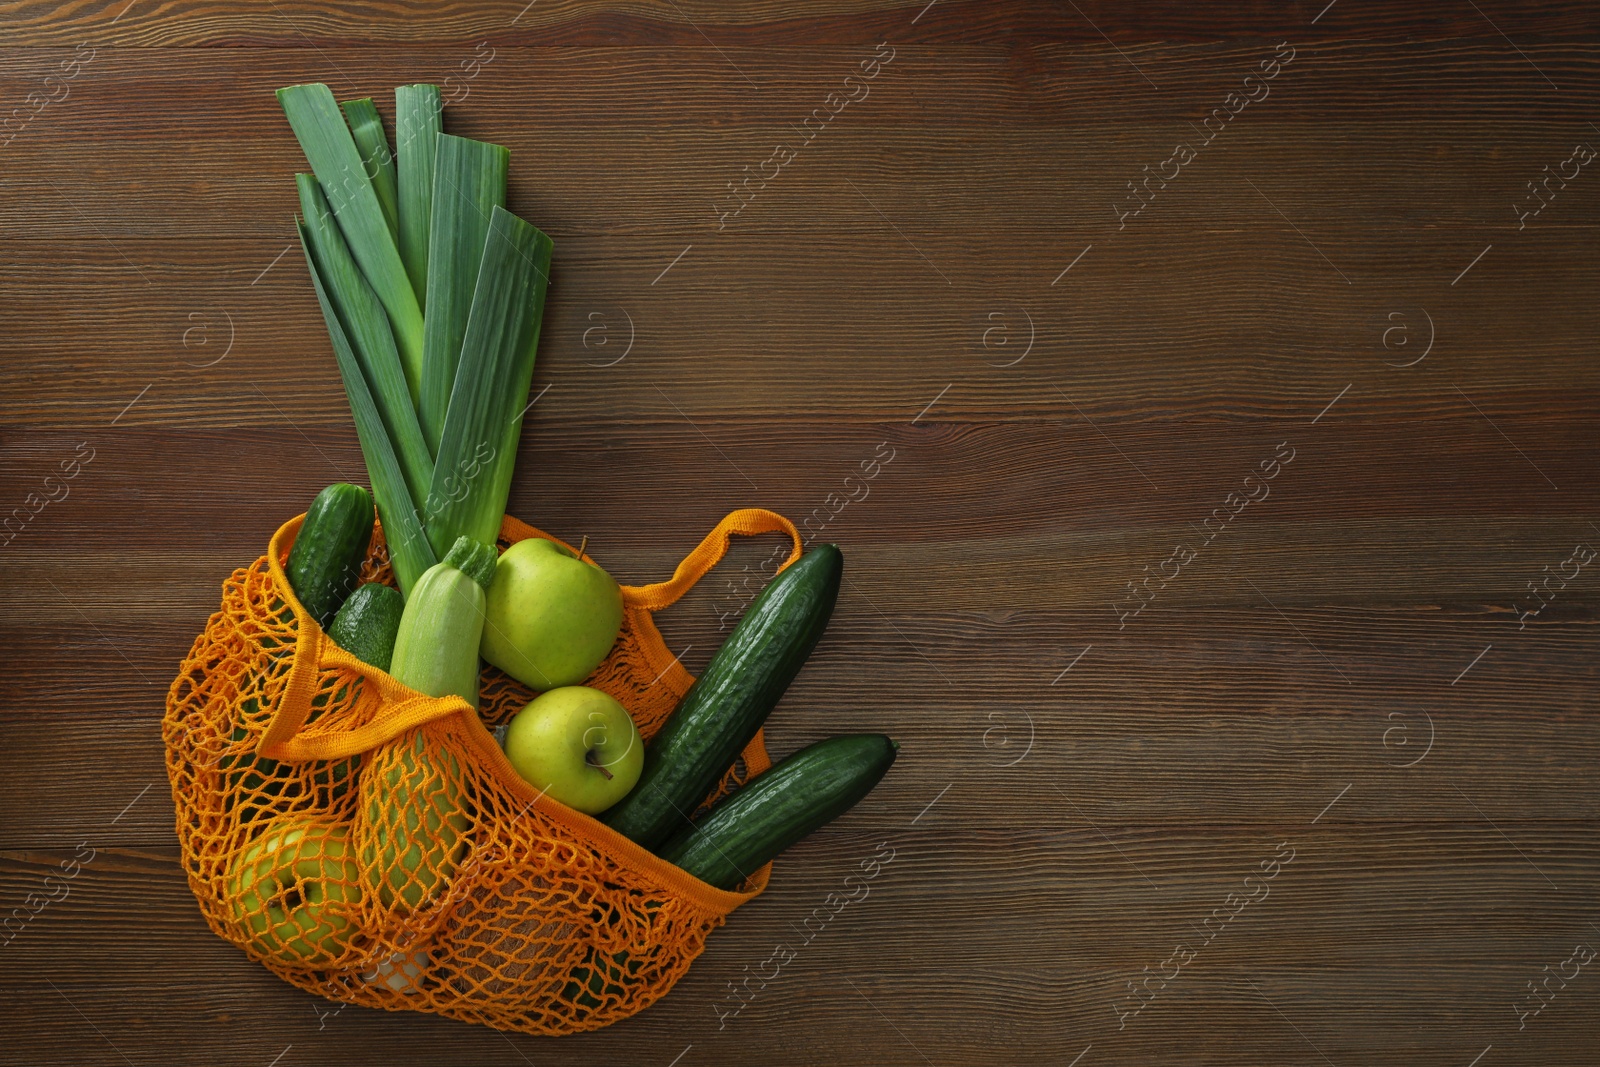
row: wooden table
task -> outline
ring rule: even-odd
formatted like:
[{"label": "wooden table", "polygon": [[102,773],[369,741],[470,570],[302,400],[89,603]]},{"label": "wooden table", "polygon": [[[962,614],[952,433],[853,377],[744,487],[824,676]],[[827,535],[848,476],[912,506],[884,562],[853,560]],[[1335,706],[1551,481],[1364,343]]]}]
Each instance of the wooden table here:
[{"label": "wooden table", "polygon": [[[19,0],[0,13],[0,89],[16,133],[0,154],[5,504],[17,518],[4,551],[0,913],[16,917],[3,947],[4,1063],[1069,1064],[1592,1064],[1600,1031],[1600,875],[1595,610],[1600,601],[1595,332],[1597,10],[1577,3],[1204,4],[950,0],[712,3],[53,3]],[[785,856],[766,895],[738,913],[664,1002],[606,1031],[557,1041],[327,1003],[283,984],[206,930],[179,867],[158,725],[167,684],[228,575],[328,481],[365,477],[326,336],[292,232],[299,153],[271,90],[312,79],[390,107],[395,84],[444,83],[448,130],[512,148],[511,206],[555,237],[555,276],[510,510],[593,549],[624,582],[659,580],[726,510],[762,504],[844,547],[850,577],[829,634],[770,725],[778,754],[838,731],[885,730],[903,742],[901,762],[861,808]],[[690,667],[703,666],[775,542],[751,541],[661,624]],[[895,859],[806,942],[800,926],[882,844]],[[781,941],[802,946],[777,978],[730,993]],[[89,858],[74,879],[43,881],[73,856]]]}]

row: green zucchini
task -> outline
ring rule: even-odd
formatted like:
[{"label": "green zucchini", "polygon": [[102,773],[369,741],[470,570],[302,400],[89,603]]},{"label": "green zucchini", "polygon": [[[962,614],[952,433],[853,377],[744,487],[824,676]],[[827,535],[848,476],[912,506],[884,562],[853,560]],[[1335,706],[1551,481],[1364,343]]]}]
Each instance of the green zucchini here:
[{"label": "green zucchini", "polygon": [[313,501],[290,551],[285,571],[291,586],[305,609],[322,626],[327,626],[345,599],[356,586],[372,535],[374,514],[372,499],[364,488],[346,483],[335,483],[322,490]]},{"label": "green zucchini", "polygon": [[833,611],[842,577],[843,559],[838,547],[825,543],[811,550],[772,580],[760,594],[665,725],[646,747],[644,769],[636,787],[604,816],[606,825],[650,850],[689,825],[690,814],[703,803],[741,751],[760,728],[817,643]]},{"label": "green zucchini", "polygon": [[328,635],[341,647],[364,662],[387,672],[390,667],[396,638],[405,604],[403,596],[393,587],[368,582],[356,589],[339,609],[327,631]]},{"label": "green zucchini", "polygon": [[660,857],[709,884],[729,891],[794,843],[846,812],[870,792],[894,762],[899,746],[884,734],[837,736],[800,750],[713,807],[700,821],[657,851]]},{"label": "green zucchini", "polygon": [[401,619],[393,651],[390,674],[397,681],[428,696],[459,695],[477,709],[479,688],[479,648],[485,616],[486,592],[496,568],[497,549],[463,535],[458,537],[443,559],[423,573],[412,588]]}]

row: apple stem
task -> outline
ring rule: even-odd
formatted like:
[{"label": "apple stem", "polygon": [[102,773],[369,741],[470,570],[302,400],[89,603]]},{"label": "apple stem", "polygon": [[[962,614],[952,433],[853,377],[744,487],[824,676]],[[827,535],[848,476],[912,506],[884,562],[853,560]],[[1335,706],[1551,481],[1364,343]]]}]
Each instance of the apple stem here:
[{"label": "apple stem", "polygon": [[586,754],[586,762],[592,767],[602,773],[607,780],[613,779],[614,775],[604,766],[597,761],[596,756],[597,754],[595,750],[589,750]]},{"label": "apple stem", "polygon": [[587,534],[585,534],[582,539],[579,549],[577,551],[577,559],[582,560],[585,552],[588,538]]}]

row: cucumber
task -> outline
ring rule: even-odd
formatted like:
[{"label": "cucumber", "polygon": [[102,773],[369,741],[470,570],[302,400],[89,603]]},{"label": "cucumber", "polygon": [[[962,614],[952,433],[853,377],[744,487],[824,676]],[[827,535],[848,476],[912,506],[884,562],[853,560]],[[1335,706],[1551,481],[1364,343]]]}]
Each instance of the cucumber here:
[{"label": "cucumber", "polygon": [[335,483],[322,490],[313,501],[290,551],[285,571],[291,586],[306,611],[325,628],[359,579],[360,569],[373,533],[373,502],[365,489],[346,483]]},{"label": "cucumber", "polygon": [[386,672],[390,669],[394,646],[405,602],[398,590],[381,584],[367,583],[356,589],[339,609],[327,631],[328,635],[341,647],[363,661]]},{"label": "cucumber", "polygon": [[586,949],[584,963],[575,968],[563,991],[563,999],[578,1008],[580,1017],[602,1007],[604,998],[626,999],[629,989],[620,983],[627,981],[631,984],[641,967],[631,959],[626,950],[607,955],[592,945]]},{"label": "cucumber", "polygon": [[842,577],[843,559],[838,547],[825,543],[811,550],[772,580],[760,594],[665,725],[646,747],[643,773],[634,789],[604,815],[606,825],[650,850],[689,825],[689,816],[702,804],[741,751],[760,728],[817,643],[832,614]]},{"label": "cucumber", "polygon": [[714,807],[689,830],[674,838],[658,851],[659,856],[710,885],[730,891],[787,848],[850,809],[873,789],[895,760],[899,746],[884,734],[836,736],[798,751]]},{"label": "cucumber", "polygon": [[[311,804],[322,811],[337,805],[348,792],[360,764],[360,755],[333,762],[315,761],[303,764],[286,764],[256,755],[252,746],[245,745],[254,735],[241,724],[234,727],[227,742],[230,752],[220,756],[215,763],[224,776],[225,792],[241,823],[249,824],[259,817],[287,812]],[[314,698],[310,719],[314,719],[327,704],[327,693]],[[243,707],[246,717],[255,717],[256,703],[252,697]],[[310,768],[310,782],[301,781],[302,770]],[[335,695],[342,699],[342,690]]]}]

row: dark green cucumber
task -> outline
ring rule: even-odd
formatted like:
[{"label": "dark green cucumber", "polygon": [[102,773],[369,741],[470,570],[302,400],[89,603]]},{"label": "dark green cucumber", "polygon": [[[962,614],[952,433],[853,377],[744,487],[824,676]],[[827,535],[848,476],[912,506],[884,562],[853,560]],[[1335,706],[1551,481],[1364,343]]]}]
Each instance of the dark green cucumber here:
[{"label": "dark green cucumber", "polygon": [[[584,962],[573,970],[572,975],[564,990],[563,999],[578,1008],[580,1016],[603,1006],[603,998],[626,999],[634,978],[640,970],[639,964],[631,960],[627,951],[620,951],[612,955],[603,953],[592,945],[586,950]],[[622,982],[629,982],[626,988]]]},{"label": "dark green cucumber", "polygon": [[650,850],[683,829],[769,715],[821,637],[835,605],[842,576],[843,558],[837,546],[824,544],[812,549],[771,581],[759,595],[664,726],[646,747],[643,772],[635,788],[603,817],[606,825]]},{"label": "dark green cucumber", "polygon": [[794,843],[846,812],[870,792],[895,761],[898,745],[882,734],[836,736],[798,751],[715,806],[692,827],[660,848],[659,856],[709,884],[729,891]]},{"label": "dark green cucumber", "polygon": [[394,646],[405,604],[403,596],[393,587],[368,582],[356,589],[339,609],[327,631],[328,635],[341,647],[363,661],[386,672],[390,669]]},{"label": "dark green cucumber", "polygon": [[290,551],[285,571],[292,588],[306,611],[325,628],[359,580],[360,569],[373,533],[373,502],[366,489],[346,483],[335,483],[322,490],[312,503]]},{"label": "dark green cucumber", "polygon": [[[286,764],[255,754],[252,732],[239,724],[234,726],[224,751],[215,762],[226,783],[225,795],[238,813],[240,823],[248,823],[258,818],[293,810],[308,803],[322,810],[339,804],[348,792],[360,764],[360,755],[337,761]],[[252,698],[245,701],[241,709],[244,718],[253,720],[259,713],[257,702]],[[314,698],[310,719],[314,719],[326,705],[328,697],[325,693]],[[302,780],[306,770],[310,770],[309,781]],[[343,693],[341,689],[335,695],[342,700]]]}]

